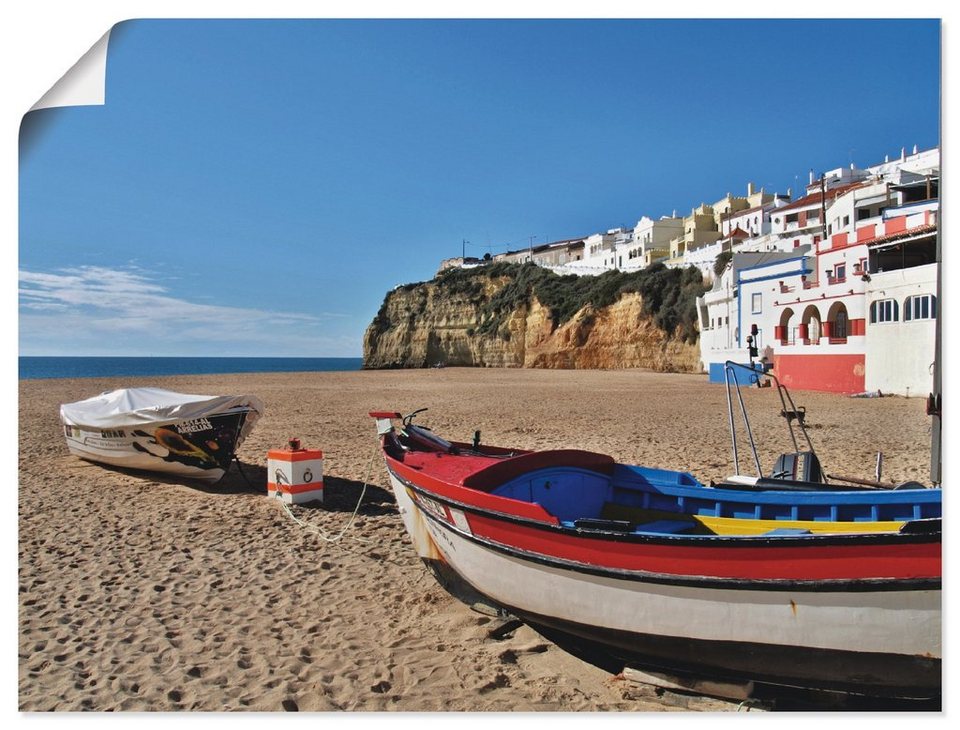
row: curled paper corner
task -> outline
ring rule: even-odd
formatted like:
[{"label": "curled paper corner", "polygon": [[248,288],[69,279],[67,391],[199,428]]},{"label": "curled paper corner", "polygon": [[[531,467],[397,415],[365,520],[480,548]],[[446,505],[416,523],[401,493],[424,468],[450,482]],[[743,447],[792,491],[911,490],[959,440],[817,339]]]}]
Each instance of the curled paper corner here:
[{"label": "curled paper corner", "polygon": [[30,109],[31,112],[40,109],[57,107],[103,105],[105,100],[107,49],[112,29],[106,32]]}]

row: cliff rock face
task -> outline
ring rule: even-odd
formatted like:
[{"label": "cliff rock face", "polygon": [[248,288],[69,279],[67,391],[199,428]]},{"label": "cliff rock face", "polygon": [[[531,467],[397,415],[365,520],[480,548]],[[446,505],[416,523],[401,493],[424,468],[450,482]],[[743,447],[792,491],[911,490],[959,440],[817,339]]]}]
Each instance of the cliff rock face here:
[{"label": "cliff rock face", "polygon": [[699,346],[662,331],[644,311],[640,293],[625,293],[611,305],[599,308],[585,306],[566,322],[557,326],[550,311],[532,293],[492,319],[488,304],[509,281],[503,277],[479,277],[472,291],[452,291],[433,282],[400,287],[388,294],[379,313],[365,333],[363,350],[364,368],[423,368],[440,364],[450,366],[619,369],[639,367],[663,371],[700,372]]}]

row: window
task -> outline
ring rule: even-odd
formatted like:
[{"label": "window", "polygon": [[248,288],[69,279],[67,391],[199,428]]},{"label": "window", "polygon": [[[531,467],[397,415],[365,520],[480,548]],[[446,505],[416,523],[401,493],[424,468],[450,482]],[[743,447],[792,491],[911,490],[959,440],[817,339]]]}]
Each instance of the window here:
[{"label": "window", "polygon": [[904,321],[935,319],[937,315],[936,308],[936,297],[930,294],[907,297],[904,303]]},{"label": "window", "polygon": [[899,307],[897,301],[892,299],[874,301],[870,306],[870,323],[872,324],[899,321]]},{"label": "window", "polygon": [[762,293],[752,293],[751,304],[751,310],[752,314],[760,314],[762,311]]},{"label": "window", "polygon": [[835,268],[834,275],[837,281],[844,281],[846,276],[845,269],[845,264],[838,264]]},{"label": "window", "polygon": [[864,220],[870,217],[870,209],[861,209],[857,211],[857,221]]},{"label": "window", "polygon": [[834,324],[832,337],[838,339],[847,339],[848,321],[847,312],[842,310],[837,312]]},{"label": "window", "polygon": [[846,228],[849,224],[850,220],[849,216],[844,216],[842,226]]}]

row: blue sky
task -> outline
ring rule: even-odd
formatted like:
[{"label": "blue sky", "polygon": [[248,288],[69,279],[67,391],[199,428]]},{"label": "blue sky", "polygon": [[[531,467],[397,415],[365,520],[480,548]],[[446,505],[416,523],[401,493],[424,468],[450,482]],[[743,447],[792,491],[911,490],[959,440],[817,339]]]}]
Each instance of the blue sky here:
[{"label": "blue sky", "polygon": [[929,148],[939,143],[940,27],[936,20],[788,21],[545,21],[154,21],[122,23],[110,37],[105,105],[39,110],[27,115],[22,132],[20,171],[20,355],[109,355],[360,356],[363,333],[388,290],[398,284],[430,279],[442,258],[459,255],[464,238],[472,255],[576,236],[692,208],[744,190],[748,181],[780,193],[805,181],[808,171],[874,164],[906,147]]}]

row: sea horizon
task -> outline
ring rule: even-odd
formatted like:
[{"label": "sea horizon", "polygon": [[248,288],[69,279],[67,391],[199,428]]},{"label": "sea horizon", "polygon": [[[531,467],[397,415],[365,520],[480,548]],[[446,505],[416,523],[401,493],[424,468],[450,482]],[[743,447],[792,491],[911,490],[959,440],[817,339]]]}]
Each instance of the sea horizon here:
[{"label": "sea horizon", "polygon": [[362,369],[363,357],[272,357],[160,356],[152,357],[130,356],[18,356],[19,380],[107,377],[135,377],[280,372],[320,372],[353,371]]}]

